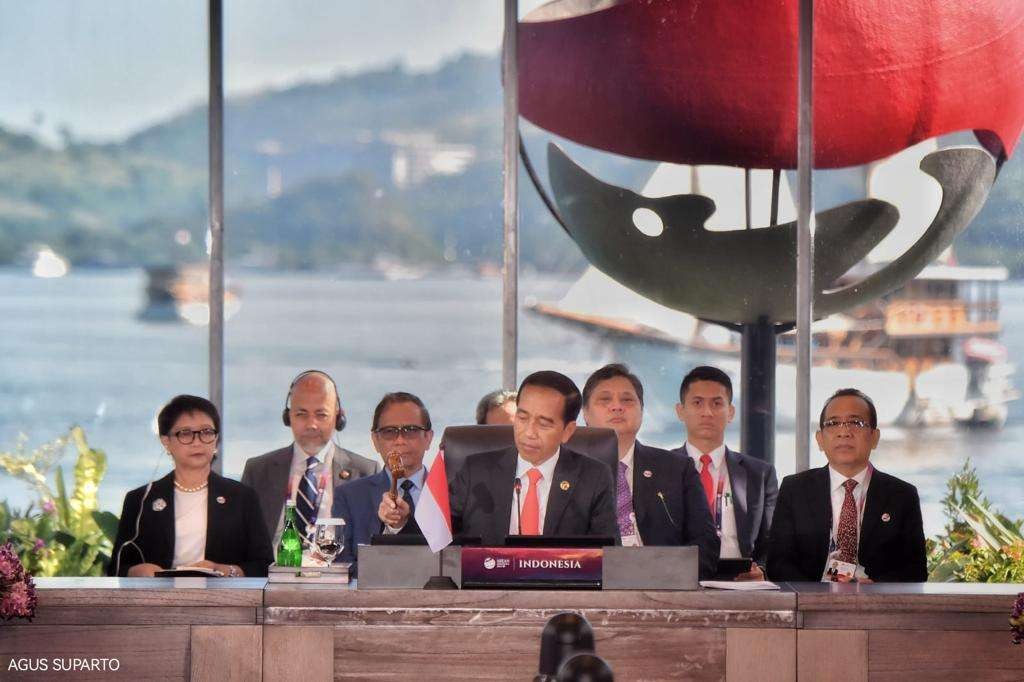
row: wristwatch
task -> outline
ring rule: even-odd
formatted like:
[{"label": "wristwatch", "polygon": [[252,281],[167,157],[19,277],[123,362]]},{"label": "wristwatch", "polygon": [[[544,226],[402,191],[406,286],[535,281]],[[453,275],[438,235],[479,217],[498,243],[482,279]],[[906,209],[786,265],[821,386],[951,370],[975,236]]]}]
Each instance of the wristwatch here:
[{"label": "wristwatch", "polygon": [[228,576],[229,577],[238,577],[240,574],[237,568],[233,565],[229,567]]}]

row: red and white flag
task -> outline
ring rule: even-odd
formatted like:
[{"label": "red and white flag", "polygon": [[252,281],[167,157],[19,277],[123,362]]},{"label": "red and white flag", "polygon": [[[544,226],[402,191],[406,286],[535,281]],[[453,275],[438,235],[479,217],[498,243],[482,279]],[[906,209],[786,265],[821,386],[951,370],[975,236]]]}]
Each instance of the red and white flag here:
[{"label": "red and white flag", "polygon": [[437,553],[453,541],[449,498],[449,490],[445,467],[444,451],[440,449],[426,478],[424,488],[415,509],[414,517],[432,552]]}]

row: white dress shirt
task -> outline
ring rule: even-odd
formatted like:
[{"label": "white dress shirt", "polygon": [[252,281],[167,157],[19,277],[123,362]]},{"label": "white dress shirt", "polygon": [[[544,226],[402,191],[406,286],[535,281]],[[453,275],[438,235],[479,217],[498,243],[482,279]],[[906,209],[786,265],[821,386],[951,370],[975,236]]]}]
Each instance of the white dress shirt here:
[{"label": "white dress shirt", "polygon": [[857,509],[858,544],[864,509],[865,494],[870,483],[870,464],[857,474],[851,477],[845,476],[829,466],[830,492],[832,511],[831,538],[835,539],[837,535],[839,519],[846,492],[844,486],[845,481],[850,478],[858,482],[852,493]]},{"label": "white dress shirt", "polygon": [[[543,535],[547,504],[551,487],[554,470],[560,455],[560,448],[554,455],[541,464],[536,466],[541,472],[542,476],[537,485],[537,493],[539,509],[538,524],[538,531]],[[525,504],[531,483],[527,471],[535,466],[518,454],[516,476],[521,480],[521,488],[519,496],[520,504]],[[510,516],[509,529],[509,534],[519,534],[519,520],[523,509],[519,506],[519,514],[515,513],[516,505],[516,494],[513,489],[512,496],[512,506],[513,512]]]},{"label": "white dress shirt", "polygon": [[175,488],[174,495],[175,535],[174,555],[171,568],[182,566],[190,566],[204,559],[207,530],[207,504],[209,487],[195,492],[184,492]]},{"label": "white dress shirt", "polygon": [[[724,443],[708,453],[704,453],[688,440],[685,444],[686,452],[694,461],[698,474],[702,472],[703,466],[701,459],[702,454],[708,454],[711,458],[711,478],[716,492],[721,479],[723,490],[722,517],[719,523],[721,547],[720,558],[742,558],[742,553],[740,549],[735,514],[735,508],[727,466],[725,462],[726,447]],[[711,510],[713,521],[716,511],[714,506]]]}]

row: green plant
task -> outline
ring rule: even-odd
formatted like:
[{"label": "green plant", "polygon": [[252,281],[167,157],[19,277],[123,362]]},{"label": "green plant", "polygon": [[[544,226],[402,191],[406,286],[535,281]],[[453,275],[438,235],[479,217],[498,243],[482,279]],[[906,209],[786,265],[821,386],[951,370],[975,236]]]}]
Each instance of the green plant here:
[{"label": "green plant", "polygon": [[[13,451],[0,452],[0,470],[30,485],[37,499],[24,510],[12,510],[6,501],[0,503],[0,539],[7,538],[12,542],[26,570],[36,576],[102,576],[104,565],[108,561],[118,522],[116,515],[98,509],[98,488],[106,470],[106,457],[102,450],[91,448],[81,427],[73,427],[68,434],[28,451],[25,436],[20,436]],[[73,444],[77,453],[72,494],[68,496],[62,468],[58,463],[69,444]],[[53,488],[49,485],[52,472]]]},{"label": "green plant", "polygon": [[947,483],[947,493],[942,502],[948,522],[942,535],[928,541],[929,580],[945,582],[986,582],[1017,583],[1024,582],[1024,535],[1022,531],[1023,520],[1013,521],[999,513],[982,494],[978,477],[969,460]]}]

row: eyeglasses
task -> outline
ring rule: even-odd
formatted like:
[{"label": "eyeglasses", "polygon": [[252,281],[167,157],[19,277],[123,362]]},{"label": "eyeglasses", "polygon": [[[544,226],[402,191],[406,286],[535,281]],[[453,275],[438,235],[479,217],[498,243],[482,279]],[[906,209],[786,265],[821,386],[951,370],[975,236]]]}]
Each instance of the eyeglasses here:
[{"label": "eyeglasses", "polygon": [[410,438],[421,433],[425,433],[429,430],[425,427],[417,425],[404,425],[400,426],[389,426],[376,429],[374,433],[386,441],[392,441],[398,438],[399,435]]},{"label": "eyeglasses", "polygon": [[199,430],[185,429],[177,430],[173,434],[180,444],[189,444],[193,443],[197,435],[202,443],[209,444],[215,442],[218,434],[218,430],[211,428],[206,428]]},{"label": "eyeglasses", "polygon": [[845,428],[849,429],[852,433],[872,428],[869,423],[861,419],[852,419],[844,420],[832,419],[826,421],[822,424],[823,430],[835,433]]}]

